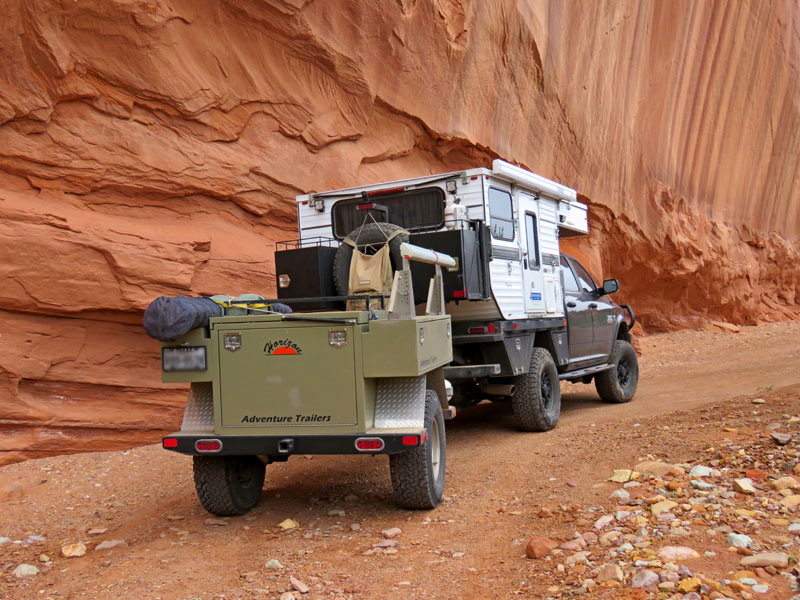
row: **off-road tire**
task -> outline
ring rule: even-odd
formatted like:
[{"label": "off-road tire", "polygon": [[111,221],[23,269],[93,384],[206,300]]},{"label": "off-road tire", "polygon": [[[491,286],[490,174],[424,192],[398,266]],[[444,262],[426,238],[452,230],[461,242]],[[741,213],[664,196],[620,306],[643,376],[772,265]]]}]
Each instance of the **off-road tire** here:
[{"label": "off-road tire", "polygon": [[[434,509],[442,499],[445,483],[446,449],[445,427],[442,408],[437,395],[433,390],[427,390],[426,395],[425,418],[425,429],[427,433],[427,440],[422,444],[397,454],[390,455],[390,470],[395,499],[398,505],[407,509]],[[435,463],[436,455],[435,446],[438,440],[438,468]]]},{"label": "off-road tire", "polygon": [[517,426],[524,431],[547,431],[553,429],[559,421],[561,402],[559,378],[556,366],[550,353],[542,348],[533,348],[529,372],[516,377],[516,383],[514,392],[512,396],[512,405]]},{"label": "off-road tire", "polygon": [[624,403],[630,401],[633,397],[637,388],[639,371],[636,354],[631,344],[623,340],[616,340],[609,362],[614,368],[600,373],[595,376],[595,387],[600,397],[604,402],[613,403]]},{"label": "off-road tire", "polygon": [[256,505],[260,497],[265,476],[265,465],[257,456],[194,456],[193,465],[195,487],[197,495],[203,507],[210,513],[220,516],[233,516],[246,514]]},{"label": "off-road tire", "polygon": [[[387,238],[397,231],[403,231],[402,227],[389,223],[379,223],[371,222],[350,232],[347,236],[354,241],[358,240],[359,246],[366,244],[373,244],[378,248],[385,242]],[[350,267],[353,250],[351,245],[342,242],[335,255],[333,265],[333,275],[335,287],[338,294],[342,296],[349,296],[349,287]],[[400,233],[389,242],[392,267],[394,271],[402,269],[402,256],[400,252],[400,245],[404,242],[408,242],[408,233]]]}]

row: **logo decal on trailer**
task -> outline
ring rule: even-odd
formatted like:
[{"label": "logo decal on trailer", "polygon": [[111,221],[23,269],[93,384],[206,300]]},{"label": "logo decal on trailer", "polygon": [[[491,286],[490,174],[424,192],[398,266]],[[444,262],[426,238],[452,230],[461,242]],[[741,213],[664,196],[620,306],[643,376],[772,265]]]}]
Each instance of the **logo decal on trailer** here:
[{"label": "logo decal on trailer", "polygon": [[541,293],[532,292],[530,295],[531,300],[537,301],[541,301],[542,300],[542,296]]},{"label": "logo decal on trailer", "polygon": [[265,343],[264,350],[265,355],[302,355],[302,349],[295,343],[287,339],[282,340],[272,341]]}]

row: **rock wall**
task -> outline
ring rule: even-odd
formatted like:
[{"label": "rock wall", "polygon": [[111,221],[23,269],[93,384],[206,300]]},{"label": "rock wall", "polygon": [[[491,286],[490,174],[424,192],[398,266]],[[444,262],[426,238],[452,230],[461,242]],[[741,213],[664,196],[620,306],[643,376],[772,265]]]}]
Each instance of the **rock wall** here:
[{"label": "rock wall", "polygon": [[274,241],[293,237],[296,193],[483,165],[500,155],[576,188],[591,206],[592,235],[573,248],[588,257],[594,271],[616,275],[647,330],[692,326],[705,317],[745,323],[799,316],[800,200],[800,5],[790,0],[770,2],[403,0],[315,2],[294,0],[6,0],[0,28],[0,464],[46,454],[122,447],[155,441],[179,422],[185,390],[160,384],[157,344],[144,336],[138,324],[145,305],[157,295],[272,292]]}]

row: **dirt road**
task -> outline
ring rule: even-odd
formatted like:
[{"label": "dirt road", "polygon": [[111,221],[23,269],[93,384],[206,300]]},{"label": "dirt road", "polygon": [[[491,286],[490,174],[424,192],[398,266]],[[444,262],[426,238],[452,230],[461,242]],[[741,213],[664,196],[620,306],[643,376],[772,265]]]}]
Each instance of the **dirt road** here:
[{"label": "dirt road", "polygon": [[[557,430],[539,435],[515,432],[509,405],[479,405],[448,424],[447,500],[434,512],[405,512],[393,506],[386,457],[298,457],[285,464],[269,465],[261,504],[247,517],[211,522],[196,500],[191,477],[191,459],[167,453],[155,446],[121,452],[55,457],[0,468],[0,536],[12,540],[0,546],[0,598],[204,598],[277,598],[290,588],[290,575],[308,584],[312,591],[303,598],[490,598],[559,596],[548,574],[554,565],[524,559],[524,545],[534,534],[569,538],[573,511],[589,505],[610,506],[608,476],[612,469],[629,467],[650,454],[675,462],[690,460],[720,436],[725,419],[756,419],[748,427],[758,427],[763,416],[753,416],[748,398],[764,396],[766,420],[800,409],[800,322],[743,328],[740,333],[682,332],[642,338],[640,392],[631,404],[611,406],[600,403],[591,386],[564,384],[563,416]],[[396,551],[364,555],[390,526],[403,529]],[[81,558],[63,558],[60,551],[63,544],[85,542],[89,552]],[[12,570],[22,562],[39,566],[41,573],[23,580],[11,576]],[[110,550],[93,550],[99,541],[124,540],[125,544]],[[300,527],[282,532],[276,525],[292,518]],[[285,569],[266,570],[268,559],[277,559]],[[704,405],[720,407],[714,417]]]}]

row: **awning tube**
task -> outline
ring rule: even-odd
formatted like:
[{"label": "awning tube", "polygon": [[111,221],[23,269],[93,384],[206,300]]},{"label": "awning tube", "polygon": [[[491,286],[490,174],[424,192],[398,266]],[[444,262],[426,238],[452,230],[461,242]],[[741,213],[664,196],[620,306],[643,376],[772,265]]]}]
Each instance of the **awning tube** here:
[{"label": "awning tube", "polygon": [[406,259],[424,263],[438,265],[451,268],[457,265],[456,259],[448,255],[404,242],[400,246],[400,254]]}]

